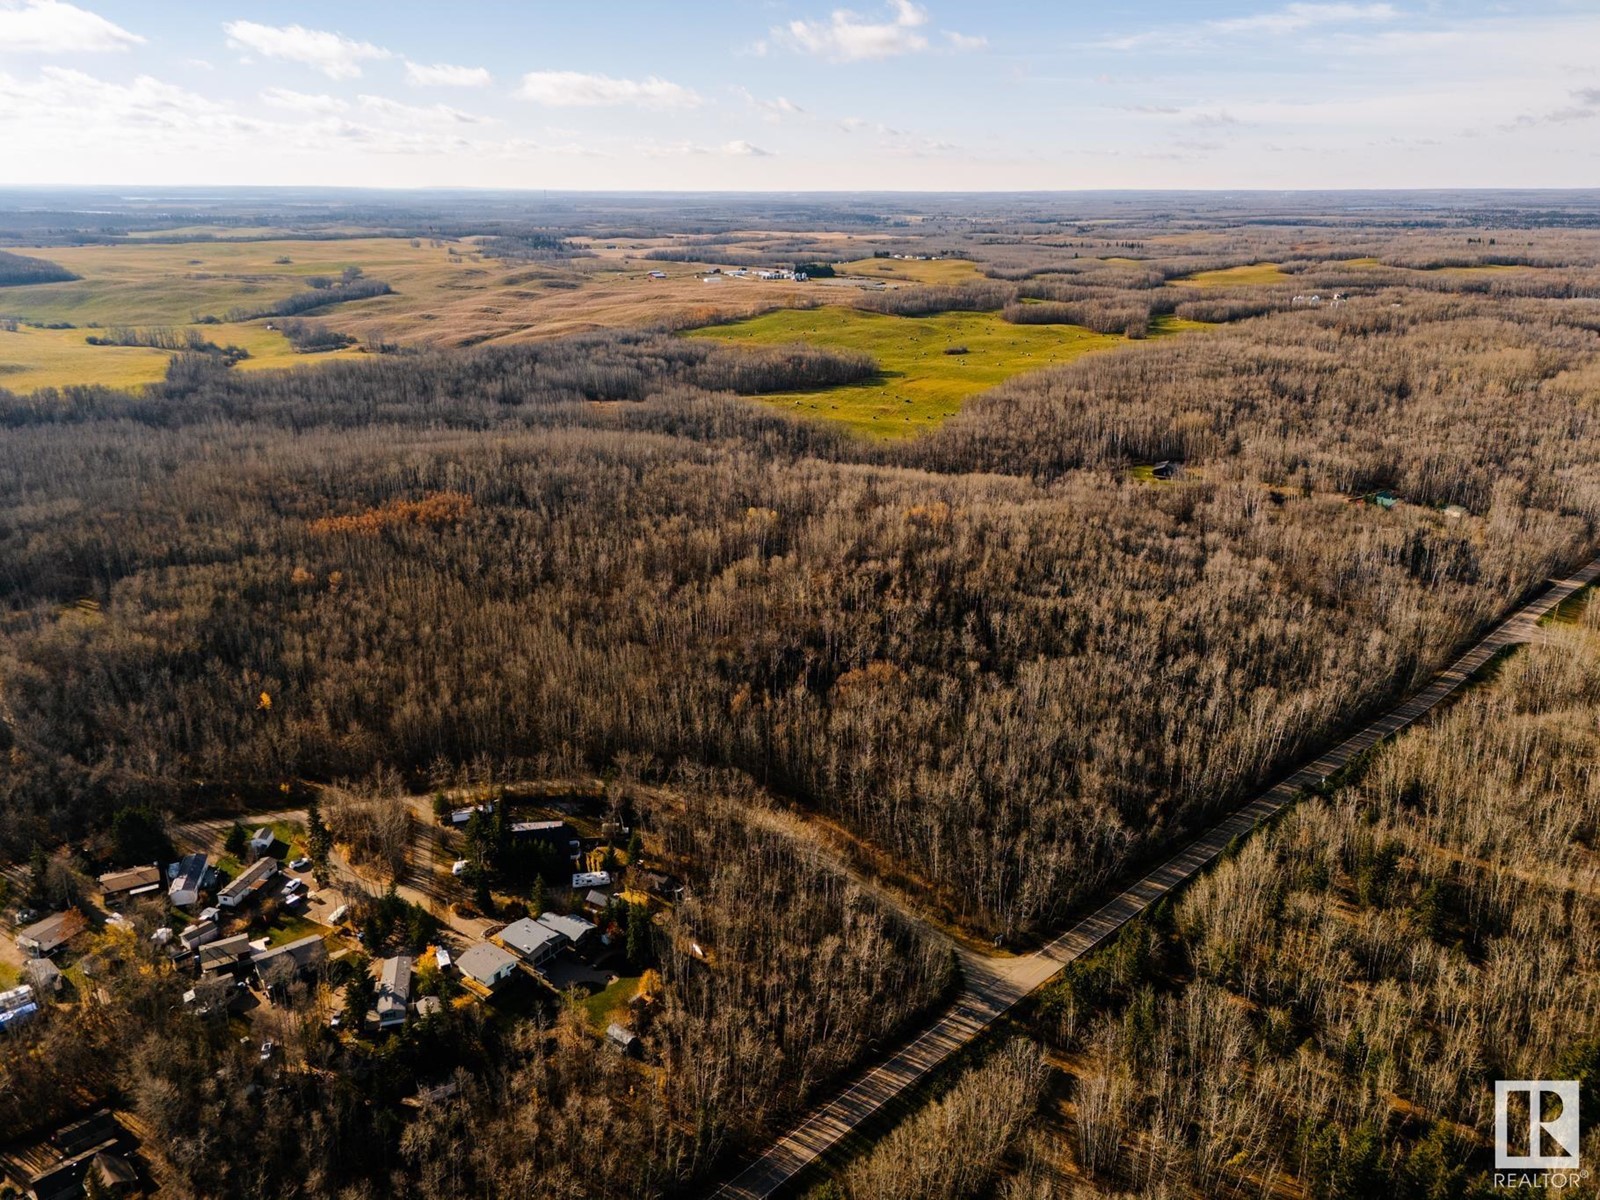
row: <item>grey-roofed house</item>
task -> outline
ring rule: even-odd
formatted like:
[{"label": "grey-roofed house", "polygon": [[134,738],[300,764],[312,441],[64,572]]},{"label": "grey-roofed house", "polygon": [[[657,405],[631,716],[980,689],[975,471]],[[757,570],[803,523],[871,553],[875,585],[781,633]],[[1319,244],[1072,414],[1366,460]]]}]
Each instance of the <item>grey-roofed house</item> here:
[{"label": "grey-roofed house", "polygon": [[582,947],[598,934],[598,929],[590,922],[574,916],[552,912],[543,912],[537,919],[537,923],[550,930],[575,947]]},{"label": "grey-roofed house", "polygon": [[230,970],[236,966],[241,960],[252,955],[248,933],[241,933],[201,946],[198,952],[199,963],[203,971],[207,973]]},{"label": "grey-roofed house", "polygon": [[594,888],[585,895],[584,902],[587,906],[599,910],[603,910],[609,906],[612,898],[609,894]]},{"label": "grey-roofed house", "polygon": [[376,1001],[379,1028],[384,1029],[405,1024],[408,1014],[412,976],[412,959],[407,956],[397,956],[383,960],[380,969],[380,979]]},{"label": "grey-roofed house", "polygon": [[258,859],[243,870],[218,893],[218,904],[223,907],[236,908],[256,896],[270,884],[279,870],[277,859],[267,856]]},{"label": "grey-roofed house", "polygon": [[260,827],[254,831],[248,842],[250,852],[255,855],[263,855],[273,849],[277,838],[270,827]]},{"label": "grey-roofed house", "polygon": [[215,921],[199,921],[186,927],[178,935],[180,943],[189,951],[195,951],[208,944],[216,941],[220,936],[220,929]]},{"label": "grey-roofed house", "polygon": [[18,932],[16,939],[19,947],[31,957],[40,957],[50,954],[87,928],[87,919],[78,908],[70,908],[26,926]]},{"label": "grey-roofed house", "polygon": [[530,918],[522,918],[504,927],[497,936],[497,940],[506,948],[531,965],[537,967],[558,952],[564,943],[562,934]]},{"label": "grey-roofed house", "polygon": [[203,853],[194,853],[183,857],[176,865],[176,871],[169,871],[169,900],[175,907],[188,907],[197,902],[210,874],[207,855]]},{"label": "grey-roofed house", "polygon": [[[286,962],[292,964],[296,971],[306,970],[324,961],[327,955],[322,935],[313,934],[302,938],[252,954],[251,964],[258,974],[275,969],[277,963]],[[263,976],[263,982],[268,982]]]},{"label": "grey-roofed house", "polygon": [[471,946],[456,960],[458,968],[463,977],[491,990],[500,984],[515,971],[516,959],[500,947],[487,942],[478,942]]}]

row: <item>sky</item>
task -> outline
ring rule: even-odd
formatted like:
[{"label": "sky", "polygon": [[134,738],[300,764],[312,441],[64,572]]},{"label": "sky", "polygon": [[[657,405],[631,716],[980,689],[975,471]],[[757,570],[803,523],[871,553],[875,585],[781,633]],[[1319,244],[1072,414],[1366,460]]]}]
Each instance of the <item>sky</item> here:
[{"label": "sky", "polygon": [[590,190],[1056,190],[1118,188],[1592,187],[1600,183],[1600,0],[1490,4],[1349,0],[1087,3],[1082,0],[851,0],[847,8],[813,0],[658,1],[455,0],[451,3],[272,0],[0,0],[0,185],[128,184],[522,188]]}]

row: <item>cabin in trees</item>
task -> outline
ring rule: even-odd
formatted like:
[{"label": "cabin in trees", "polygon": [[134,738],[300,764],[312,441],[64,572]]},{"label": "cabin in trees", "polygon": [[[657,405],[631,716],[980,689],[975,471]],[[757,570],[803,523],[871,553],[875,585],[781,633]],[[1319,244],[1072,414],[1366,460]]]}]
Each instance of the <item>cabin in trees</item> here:
[{"label": "cabin in trees", "polygon": [[194,853],[185,856],[168,870],[169,884],[169,900],[175,907],[189,907],[197,902],[201,893],[209,884],[214,874],[210,868],[207,855],[203,853]]},{"label": "cabin in trees", "polygon": [[516,967],[516,959],[502,948],[488,942],[479,942],[468,948],[456,962],[462,977],[487,991],[492,991],[512,975]]},{"label": "cabin in trees", "polygon": [[17,933],[17,945],[30,957],[41,957],[51,954],[87,928],[87,919],[81,911],[75,908],[69,908],[25,927]]},{"label": "cabin in trees", "polygon": [[607,1028],[606,1035],[609,1042],[620,1052],[631,1057],[637,1057],[640,1050],[640,1040],[634,1033],[618,1023],[613,1022]]},{"label": "cabin in trees", "polygon": [[380,1030],[404,1025],[408,1015],[412,977],[412,959],[407,956],[397,956],[383,960],[380,969],[380,979],[375,1006]]},{"label": "cabin in trees", "polygon": [[116,908],[129,901],[159,891],[162,879],[161,869],[152,864],[104,874],[99,877],[103,903],[110,908]]},{"label": "cabin in trees", "polygon": [[279,865],[276,859],[269,856],[259,858],[222,889],[216,900],[221,907],[236,908],[252,899],[269,886],[279,871]]}]

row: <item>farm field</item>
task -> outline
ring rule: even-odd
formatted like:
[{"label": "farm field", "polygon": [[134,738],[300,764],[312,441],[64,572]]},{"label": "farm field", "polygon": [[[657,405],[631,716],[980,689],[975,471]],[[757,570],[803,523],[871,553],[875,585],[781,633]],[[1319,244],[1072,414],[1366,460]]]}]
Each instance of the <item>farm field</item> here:
[{"label": "farm field", "polygon": [[931,285],[945,285],[965,282],[982,278],[981,273],[976,263],[967,259],[931,259],[925,260],[872,257],[834,264],[838,275],[880,279]]},{"label": "farm field", "polygon": [[[0,387],[24,393],[45,387],[87,384],[134,388],[162,378],[169,354],[146,348],[89,346],[86,337],[107,326],[195,328],[210,342],[241,345],[252,353],[240,370],[309,365],[361,353],[298,354],[266,319],[195,326],[201,317],[224,317],[234,309],[259,309],[306,290],[308,276],[338,277],[349,266],[393,287],[393,294],[342,303],[308,314],[308,318],[364,341],[444,347],[539,339],[623,325],[694,326],[817,298],[842,300],[849,291],[750,278],[707,287],[695,266],[607,256],[532,263],[485,257],[474,239],[452,242],[376,236],[372,238],[130,244],[20,249],[81,275],[76,281],[0,288],[0,315],[27,322],[18,334],[0,334]],[[66,323],[71,329],[27,328]],[[655,268],[667,278],[649,278]]]},{"label": "farm field", "polygon": [[1202,271],[1174,280],[1173,283],[1184,283],[1199,287],[1256,286],[1285,282],[1291,278],[1275,262],[1261,262],[1233,267]]},{"label": "farm field", "polygon": [[[790,392],[761,397],[761,401],[788,410],[841,423],[859,433],[875,437],[904,437],[927,431],[954,414],[968,398],[1021,373],[1071,361],[1085,353],[1124,344],[1127,339],[1074,326],[1010,324],[994,313],[950,312],[921,317],[892,316],[839,307],[782,311],[734,323],[692,331],[688,336],[764,344],[804,343],[868,353],[881,365],[880,377],[871,382],[817,391]],[[1157,336],[1199,326],[1195,323],[1166,320],[1153,328]],[[945,353],[953,347],[966,347],[965,354]]]}]

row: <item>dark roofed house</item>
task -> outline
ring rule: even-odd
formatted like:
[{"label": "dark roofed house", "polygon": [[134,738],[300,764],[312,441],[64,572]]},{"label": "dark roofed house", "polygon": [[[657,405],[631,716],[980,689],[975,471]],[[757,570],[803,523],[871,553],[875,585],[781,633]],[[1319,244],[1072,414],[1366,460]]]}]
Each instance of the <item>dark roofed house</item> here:
[{"label": "dark roofed house", "polygon": [[16,940],[20,948],[31,957],[40,957],[50,954],[87,928],[87,919],[78,908],[69,908],[25,927],[18,932]]},{"label": "dark roofed house", "polygon": [[1183,465],[1178,462],[1167,460],[1156,463],[1151,470],[1152,477],[1159,480],[1173,480],[1183,477]]},{"label": "dark roofed house", "polygon": [[326,961],[327,951],[321,934],[314,934],[253,954],[250,959],[251,965],[264,985],[270,986],[280,980],[274,976],[298,974]]},{"label": "dark roofed house", "polygon": [[198,952],[199,962],[203,972],[214,972],[231,970],[243,959],[252,955],[248,934],[241,933],[200,946]]},{"label": "dark roofed house", "polygon": [[176,865],[176,870],[169,870],[169,900],[175,907],[187,907],[196,903],[211,874],[206,853],[194,853],[183,857]]},{"label": "dark roofed house", "polygon": [[376,1006],[379,1028],[384,1029],[405,1024],[408,1014],[412,976],[412,959],[407,956],[397,956],[383,960],[380,970],[380,981],[377,993]]},{"label": "dark roofed house", "polygon": [[159,890],[162,877],[159,867],[153,864],[105,874],[99,877],[103,899],[107,905],[113,906],[143,895],[153,894]]}]

